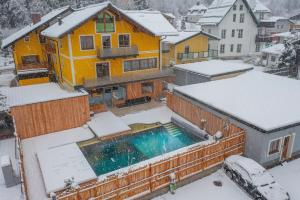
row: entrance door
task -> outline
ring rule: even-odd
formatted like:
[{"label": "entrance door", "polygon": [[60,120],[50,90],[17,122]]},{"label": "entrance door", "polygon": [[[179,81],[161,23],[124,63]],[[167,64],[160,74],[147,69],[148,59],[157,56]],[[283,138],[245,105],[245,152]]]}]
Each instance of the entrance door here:
[{"label": "entrance door", "polygon": [[291,138],[290,134],[289,136],[285,136],[283,140],[281,155],[281,161],[287,160],[289,157],[289,146]]},{"label": "entrance door", "polygon": [[97,78],[103,78],[108,77],[110,76],[109,69],[109,63],[107,62],[103,63],[97,63],[96,66]]}]

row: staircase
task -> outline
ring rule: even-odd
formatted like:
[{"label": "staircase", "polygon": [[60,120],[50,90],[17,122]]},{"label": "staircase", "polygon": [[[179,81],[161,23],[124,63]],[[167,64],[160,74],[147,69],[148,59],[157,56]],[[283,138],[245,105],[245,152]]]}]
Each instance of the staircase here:
[{"label": "staircase", "polygon": [[164,127],[172,137],[176,137],[182,134],[182,131],[176,126],[172,123],[168,123],[168,124],[163,125]]}]

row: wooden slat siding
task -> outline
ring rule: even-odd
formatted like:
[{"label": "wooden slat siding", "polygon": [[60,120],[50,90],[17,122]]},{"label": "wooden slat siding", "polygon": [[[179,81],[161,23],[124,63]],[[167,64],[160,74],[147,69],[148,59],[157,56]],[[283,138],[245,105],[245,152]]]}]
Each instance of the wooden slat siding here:
[{"label": "wooden slat siding", "polygon": [[[129,100],[144,97],[149,96],[152,98],[156,98],[162,95],[163,93],[163,86],[162,81],[164,80],[158,79],[154,80],[152,80],[139,82],[129,83],[127,85],[127,99]],[[154,90],[152,93],[148,93],[144,94],[142,92],[142,83],[146,83],[147,82],[153,82]]]},{"label": "wooden slat siding", "polygon": [[79,96],[81,97],[76,97],[57,100],[20,106],[12,107],[11,110],[12,116],[14,117],[16,125],[16,129],[21,139],[29,138],[50,133],[64,130],[82,126],[89,120],[89,112],[88,96]]},{"label": "wooden slat siding", "polygon": [[169,174],[173,172],[175,173],[177,181],[182,180],[212,167],[222,163],[224,159],[231,155],[243,153],[245,141],[245,132],[241,131],[234,134],[219,141],[209,145],[196,147],[187,151],[166,159],[159,161],[129,172],[120,176],[115,175],[110,177],[106,180],[91,184],[81,185],[77,192],[64,192],[62,191],[57,193],[57,200],[84,200],[92,197],[96,200],[109,199],[117,199],[115,200],[123,199],[155,191],[163,187],[166,187],[169,183]]},{"label": "wooden slat siding", "polygon": [[196,125],[202,129],[204,129],[202,122],[201,124],[201,119],[205,119],[207,121],[206,124],[206,130],[210,135],[214,135],[217,131],[221,131],[224,135],[225,136],[229,136],[238,132],[242,131],[242,129],[238,127],[231,123],[228,125],[228,129],[224,128],[227,122],[223,119],[210,112],[199,106],[195,105],[191,102],[181,97],[168,93],[167,96],[167,104],[170,109],[179,115]]}]

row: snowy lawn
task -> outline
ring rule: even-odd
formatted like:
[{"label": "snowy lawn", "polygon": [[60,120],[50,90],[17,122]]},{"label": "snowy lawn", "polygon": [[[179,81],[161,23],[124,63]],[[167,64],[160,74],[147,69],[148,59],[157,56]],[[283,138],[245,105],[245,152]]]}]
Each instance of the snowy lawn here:
[{"label": "snowy lawn", "polygon": [[[251,198],[233,182],[228,178],[222,170],[218,170],[218,171],[209,176],[206,177],[185,186],[177,189],[175,196],[169,193],[164,195],[154,199],[156,200],[198,200],[202,199],[207,200],[251,200]],[[220,187],[214,185],[213,181],[221,181],[223,185]]]},{"label": "snowy lawn", "polygon": [[283,163],[283,166],[278,166],[269,170],[270,172],[275,178],[282,187],[290,194],[291,198],[291,200],[299,200],[300,198],[299,181],[300,183],[300,158],[293,161],[287,163]]}]

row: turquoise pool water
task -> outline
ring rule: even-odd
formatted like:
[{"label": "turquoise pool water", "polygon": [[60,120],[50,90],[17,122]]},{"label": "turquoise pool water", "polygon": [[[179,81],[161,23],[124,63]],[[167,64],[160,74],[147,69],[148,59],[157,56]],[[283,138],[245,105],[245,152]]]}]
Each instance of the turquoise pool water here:
[{"label": "turquoise pool water", "polygon": [[91,166],[95,172],[98,176],[121,168],[126,167],[139,162],[152,158],[156,156],[176,150],[183,147],[188,146],[201,141],[202,139],[198,137],[188,133],[182,129],[171,123],[159,127],[129,136],[125,136],[114,140],[105,141],[90,145],[82,147],[81,146],[81,150],[85,156]]}]

